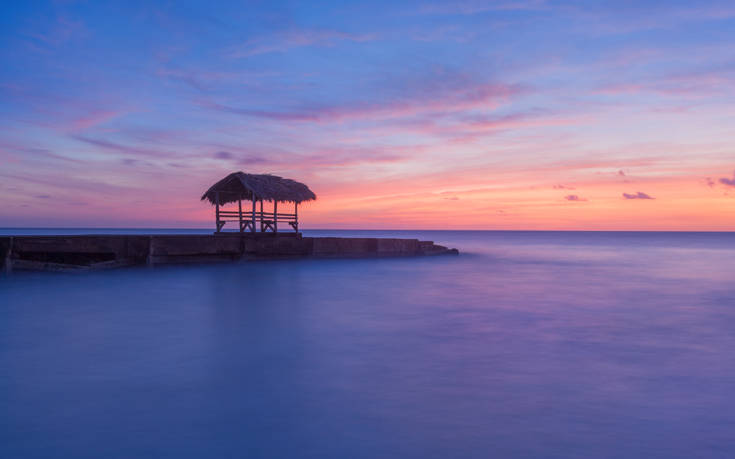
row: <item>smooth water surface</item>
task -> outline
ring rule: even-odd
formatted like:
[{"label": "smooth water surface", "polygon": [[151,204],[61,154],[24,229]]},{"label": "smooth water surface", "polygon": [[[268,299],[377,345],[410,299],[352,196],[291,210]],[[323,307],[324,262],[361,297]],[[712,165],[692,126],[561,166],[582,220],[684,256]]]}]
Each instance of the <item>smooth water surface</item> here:
[{"label": "smooth water surface", "polygon": [[136,458],[153,457],[272,458],[482,458],[735,457],[735,233],[410,232],[315,232],[311,235],[358,235],[419,237],[461,249],[458,257],[350,260],[298,260],[125,270],[80,274],[17,273],[0,279],[0,457]]}]

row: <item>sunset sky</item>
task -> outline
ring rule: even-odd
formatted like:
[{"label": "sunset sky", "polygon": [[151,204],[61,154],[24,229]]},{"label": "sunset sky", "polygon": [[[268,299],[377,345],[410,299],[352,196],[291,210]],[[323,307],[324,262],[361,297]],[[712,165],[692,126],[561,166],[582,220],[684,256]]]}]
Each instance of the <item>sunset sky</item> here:
[{"label": "sunset sky", "polygon": [[0,227],[213,227],[213,209],[198,199],[210,185],[230,172],[272,173],[306,182],[319,198],[299,209],[305,228],[672,230],[735,230],[735,3],[682,1],[578,2],[531,0],[445,2],[428,0],[375,2],[157,2],[8,2],[0,19]]}]

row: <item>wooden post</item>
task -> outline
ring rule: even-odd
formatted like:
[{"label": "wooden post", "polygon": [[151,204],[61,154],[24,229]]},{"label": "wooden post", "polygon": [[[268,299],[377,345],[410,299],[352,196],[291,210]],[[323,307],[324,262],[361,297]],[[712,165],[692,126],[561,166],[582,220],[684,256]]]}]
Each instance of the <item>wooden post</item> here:
[{"label": "wooden post", "polygon": [[242,198],[238,199],[238,203],[239,221],[239,231],[242,232],[243,232],[243,226],[242,207]]},{"label": "wooden post", "polygon": [[260,203],[260,214],[261,232],[265,231],[264,230],[263,223],[263,201],[261,198]]},{"label": "wooden post", "polygon": [[273,229],[274,233],[277,233],[277,203],[278,201],[274,199],[273,222]]},{"label": "wooden post", "polygon": [[293,204],[295,205],[294,210],[295,223],[294,228],[297,234],[298,232],[298,203],[296,202]]},{"label": "wooden post", "polygon": [[219,233],[220,231],[220,217],[219,194],[218,190],[215,194],[216,204],[216,232]]},{"label": "wooden post", "polygon": [[254,194],[253,193],[252,204],[252,223],[251,232],[256,232],[256,226],[255,228],[256,220],[256,199]]}]

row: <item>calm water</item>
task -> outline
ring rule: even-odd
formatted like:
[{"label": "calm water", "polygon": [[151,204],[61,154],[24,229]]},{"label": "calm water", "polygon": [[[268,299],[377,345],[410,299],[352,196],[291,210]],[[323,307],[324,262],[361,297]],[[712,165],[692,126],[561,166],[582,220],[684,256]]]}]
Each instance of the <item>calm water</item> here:
[{"label": "calm water", "polygon": [[[79,275],[26,273],[0,278],[0,457],[139,458],[149,457],[476,458],[606,458],[610,457],[727,458],[735,457],[735,234],[709,233],[369,232],[373,235],[419,236],[461,249],[460,257],[365,260],[306,260],[124,270]],[[341,235],[357,235],[365,232],[332,232]]]}]

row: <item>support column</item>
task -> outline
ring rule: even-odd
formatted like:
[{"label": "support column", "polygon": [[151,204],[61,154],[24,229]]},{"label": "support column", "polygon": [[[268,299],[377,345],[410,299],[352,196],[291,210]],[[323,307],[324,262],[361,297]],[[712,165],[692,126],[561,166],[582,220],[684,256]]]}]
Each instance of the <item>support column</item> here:
[{"label": "support column", "polygon": [[243,232],[243,225],[242,206],[242,198],[238,199],[238,203],[239,221],[239,231],[242,232]]},{"label": "support column", "polygon": [[261,198],[260,203],[260,216],[261,228],[261,232],[265,231],[264,230],[263,223],[263,201]]},{"label": "support column", "polygon": [[298,204],[296,201],[294,204],[294,215],[295,219],[294,224],[295,222],[294,228],[297,234],[298,232]]},{"label": "support column", "polygon": [[220,231],[220,208],[219,201],[220,203],[219,196],[219,192],[215,192],[216,208],[216,232],[219,233]]},{"label": "support column", "polygon": [[251,232],[256,232],[256,199],[254,194],[253,193],[252,204],[252,223]]},{"label": "support column", "polygon": [[277,200],[274,200],[273,215],[273,223],[274,233],[277,233]]}]

